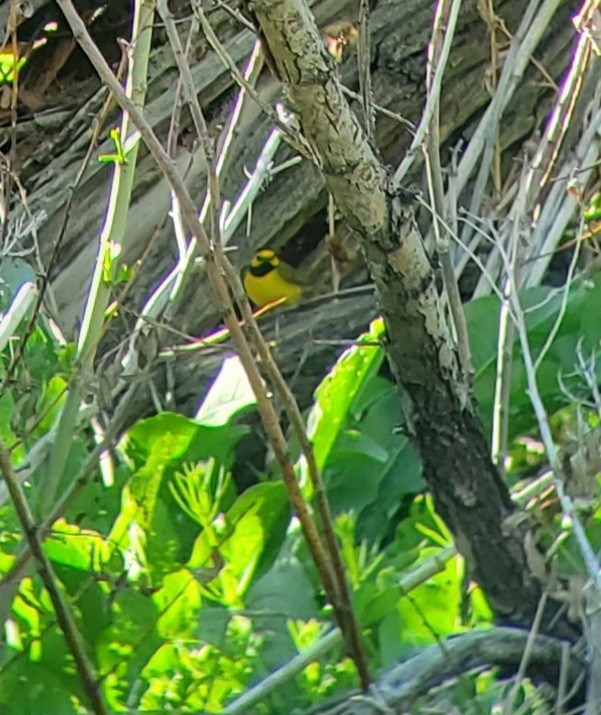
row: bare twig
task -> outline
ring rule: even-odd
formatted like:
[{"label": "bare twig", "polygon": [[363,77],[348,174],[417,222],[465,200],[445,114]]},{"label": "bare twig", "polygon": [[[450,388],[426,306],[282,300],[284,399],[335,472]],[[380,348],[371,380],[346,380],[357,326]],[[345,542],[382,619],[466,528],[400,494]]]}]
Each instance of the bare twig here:
[{"label": "bare twig", "polygon": [[370,26],[369,22],[370,18],[370,6],[368,0],[360,0],[359,17],[358,23],[359,27],[358,54],[359,82],[363,113],[364,123],[366,135],[370,142],[375,142],[375,120],[370,66],[371,60]]},{"label": "bare twig", "polygon": [[563,85],[558,101],[550,118],[546,133],[549,137],[549,143],[550,155],[547,159],[543,175],[540,180],[540,184],[544,186],[550,178],[553,171],[564,139],[571,121],[575,106],[581,90],[585,74],[589,66],[591,58],[591,48],[590,43],[586,35],[581,35],[576,45],[571,69]]},{"label": "bare twig", "polygon": [[574,507],[571,499],[565,491],[563,483],[563,471],[556,446],[553,440],[548,418],[537,385],[534,363],[530,349],[527,331],[523,313],[517,296],[513,294],[512,302],[514,311],[517,318],[517,326],[526,372],[528,386],[527,391],[537,419],[541,435],[555,478],[555,487],[564,514],[571,520],[575,538],[579,548],[589,577],[595,584],[597,588],[601,589],[601,573],[597,559]]},{"label": "bare twig", "polygon": [[[531,0],[512,42],[511,48],[505,60],[495,96],[487,109],[458,166],[455,191],[458,195],[465,187],[466,183],[483,151],[491,158],[482,159],[481,166],[486,164],[487,168],[481,171],[488,181],[488,169],[492,155],[492,147],[502,113],[514,94],[535,50],[556,10],[561,4],[562,0],[545,0],[539,11],[535,16],[540,0]],[[478,196],[482,194],[485,186],[478,186],[475,190]],[[479,206],[479,200],[472,205]],[[479,213],[471,211],[472,215]]]},{"label": "bare twig", "polygon": [[[0,394],[4,391],[23,355],[34,328],[36,320],[46,297],[50,284],[49,277],[55,265],[67,228],[76,191],[90,162],[100,134],[113,101],[109,94],[97,115],[85,155],[67,197],[62,220],[41,280],[36,303],[26,325],[21,332],[19,342],[14,355],[3,376],[0,386]],[[126,55],[123,53],[116,76],[120,78],[125,66]]]},{"label": "bare twig", "polygon": [[416,153],[420,148],[431,125],[432,117],[436,111],[437,104],[439,103],[443,77],[449,55],[461,4],[461,0],[452,0],[447,22],[446,30],[433,77],[431,79],[430,86],[424,110],[413,140],[405,156],[394,174],[394,182],[398,187],[414,163]]},{"label": "bare twig", "polygon": [[333,521],[325,493],[325,489],[314,458],[312,446],[307,436],[301,414],[293,395],[275,362],[254,318],[249,304],[241,288],[237,275],[223,253],[218,216],[220,211],[219,179],[214,163],[213,149],[210,143],[206,124],[191,79],[190,69],[181,50],[178,35],[167,8],[166,0],[158,0],[157,6],[165,25],[182,76],[185,95],[191,107],[199,140],[203,150],[208,170],[210,205],[212,214],[211,229],[211,244],[218,263],[233,290],[235,299],[242,313],[244,324],[256,348],[270,382],[282,400],[302,449],[316,493],[315,497],[322,524],[329,559],[333,565],[336,586],[333,593],[329,593],[351,656],[355,660],[364,687],[368,684],[369,677],[358,625],[355,619],[346,577],[337,542],[334,534]]},{"label": "bare twig", "polygon": [[510,691],[506,696],[503,708],[503,715],[511,715],[514,711],[513,707],[514,701],[524,679],[532,653],[537,635],[539,635],[543,615],[547,601],[547,593],[543,591],[531,628],[530,628],[518,670]]},{"label": "bare twig", "polygon": [[280,120],[273,108],[267,103],[242,75],[213,30],[198,0],[193,0],[193,8],[200,22],[203,31],[209,43],[220,59],[227,68],[235,82],[240,86],[245,88],[249,95],[266,115],[270,118],[273,123],[288,139],[301,155],[308,155],[306,147],[300,135]]},{"label": "bare twig", "polygon": [[511,298],[527,379],[527,392],[535,413],[541,435],[554,477],[555,490],[563,513],[570,521],[576,543],[581,555],[589,581],[585,593],[587,608],[587,642],[589,661],[589,689],[585,713],[592,715],[598,711],[598,701],[601,696],[601,651],[598,646],[601,629],[601,571],[598,559],[587,536],[571,498],[564,489],[564,470],[551,431],[547,414],[538,389],[535,364],[530,348],[524,315],[516,289],[517,279],[508,266],[509,274],[508,279],[514,284]]},{"label": "bare twig", "polygon": [[[412,135],[415,131],[415,126],[413,122],[399,114],[379,104],[372,102],[372,107],[376,112],[393,120],[404,126]],[[341,87],[343,93],[348,97],[354,100],[361,102],[361,95],[347,87],[343,85]]]},{"label": "bare twig", "polygon": [[[246,299],[238,274],[220,250],[214,251],[203,228],[197,219],[196,210],[185,185],[175,167],[154,133],[135,105],[118,84],[70,0],[57,0],[75,37],[103,81],[109,88],[118,103],[131,119],[178,198],[184,219],[197,240],[205,261],[208,279],[215,290],[217,302],[237,346],[238,352],[257,400],[258,409],[271,442],[294,508],[297,514],[325,590],[331,599],[339,622],[344,630],[348,629],[349,614],[340,612],[340,596],[336,578],[322,541],[300,489],[288,453],[287,443],[247,341],[235,315],[228,288],[223,278],[224,272],[229,280],[237,301],[249,315],[249,324],[254,322],[251,309]],[[356,661],[363,686],[367,687],[370,677],[360,661]],[[362,652],[353,649],[353,658]],[[218,203],[213,196],[212,202]]]},{"label": "bare twig", "polygon": [[94,711],[98,715],[109,715],[110,712],[104,700],[94,666],[86,652],[83,639],[78,629],[71,610],[60,589],[51,563],[44,552],[38,530],[28,503],[11,464],[9,455],[2,443],[0,443],[0,470],[3,475],[20,522],[32,553],[38,567],[38,571],[52,602],[58,622],[74,660],[80,679]]},{"label": "bare twig", "polygon": [[[433,226],[436,243],[436,248],[441,264],[443,279],[449,302],[449,310],[463,370],[468,375],[474,373],[470,350],[469,337],[460,294],[451,259],[449,235],[446,230],[445,202],[440,159],[440,134],[439,130],[440,98],[439,93],[432,105],[431,119],[426,132],[426,166],[429,190],[432,204]],[[445,35],[454,25],[459,9],[460,2],[456,0],[440,0],[437,5],[431,41],[429,47],[427,73],[428,99],[436,90],[434,82],[439,73],[439,69],[445,46],[451,42]]]},{"label": "bare twig", "polygon": [[511,307],[511,294],[516,288],[511,276],[518,277],[518,259],[521,255],[521,228],[527,214],[526,197],[527,169],[523,167],[515,202],[512,207],[507,250],[500,239],[495,254],[505,261],[506,274],[503,278],[503,297],[499,313],[499,327],[495,391],[493,406],[493,414],[491,450],[493,460],[502,473],[504,473],[508,445],[510,396],[513,361],[513,347],[515,335],[515,327]]}]

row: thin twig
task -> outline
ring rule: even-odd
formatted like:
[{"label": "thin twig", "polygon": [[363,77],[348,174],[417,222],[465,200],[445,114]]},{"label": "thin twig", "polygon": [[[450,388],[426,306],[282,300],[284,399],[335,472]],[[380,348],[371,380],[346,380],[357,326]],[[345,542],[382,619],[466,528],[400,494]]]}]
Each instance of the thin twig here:
[{"label": "thin twig", "polygon": [[505,699],[503,710],[503,715],[511,715],[515,698],[520,688],[528,667],[532,654],[536,638],[540,631],[541,623],[548,597],[546,592],[543,592],[540,599],[528,636],[517,673],[510,691]]},{"label": "thin twig", "polygon": [[[463,158],[458,169],[460,189],[463,189],[462,178],[472,161],[476,161],[476,151],[479,150],[480,165],[477,177],[470,198],[469,213],[478,216],[488,182],[501,120],[504,110],[518,85],[519,81],[529,62],[531,56],[559,3],[558,0],[548,0],[544,7],[536,14],[541,0],[531,0],[525,12],[505,58],[502,72],[490,105],[467,149],[468,155]],[[467,225],[462,233],[462,240],[468,242],[472,236]]]},{"label": "thin twig", "polygon": [[213,149],[208,136],[208,130],[193,85],[190,69],[183,54],[178,35],[167,7],[166,0],[158,0],[157,7],[162,18],[182,77],[185,96],[190,105],[196,129],[208,169],[208,179],[211,215],[211,243],[217,262],[231,286],[245,322],[244,326],[257,350],[262,364],[271,384],[282,400],[302,449],[315,490],[315,498],[322,524],[329,559],[333,565],[336,586],[333,593],[328,594],[333,600],[334,607],[351,656],[355,660],[363,685],[367,687],[369,676],[358,625],[355,619],[345,572],[334,532],[333,521],[322,480],[315,461],[312,446],[307,436],[301,414],[295,399],[275,362],[254,318],[252,311],[244,293],[238,290],[239,282],[237,275],[223,252],[218,217],[220,213],[219,179],[214,162]]},{"label": "thin twig", "polygon": [[524,314],[517,294],[513,292],[510,297],[516,321],[516,327],[518,332],[527,379],[527,393],[534,410],[541,435],[555,479],[555,488],[564,515],[570,519],[576,542],[580,551],[588,575],[597,590],[601,590],[601,574],[599,563],[574,507],[572,500],[565,491],[563,480],[563,470],[557,449],[554,442],[546,411],[541,398],[538,388],[535,368],[530,347]]},{"label": "thin twig", "polygon": [[[439,94],[432,106],[431,120],[426,132],[426,166],[429,190],[432,204],[433,226],[436,239],[436,248],[441,264],[443,280],[449,303],[449,310],[457,344],[461,366],[466,375],[474,374],[467,325],[458,286],[451,259],[449,235],[446,230],[445,201],[440,158],[440,135],[439,128],[440,106]],[[427,78],[428,96],[435,91],[434,81],[437,76],[445,45],[449,43],[445,33],[449,31],[448,27],[454,27],[451,16],[458,13],[460,3],[452,0],[440,0],[436,9],[431,41],[429,45],[428,55]]]},{"label": "thin twig", "polygon": [[359,82],[363,113],[365,132],[369,141],[373,144],[375,140],[375,119],[370,65],[371,59],[370,26],[369,22],[370,18],[370,9],[369,0],[360,0],[359,17],[358,23],[359,27],[358,52],[358,66]]},{"label": "thin twig", "polygon": [[[106,120],[113,101],[109,93],[97,115],[86,152],[67,197],[62,220],[45,269],[43,273],[36,304],[26,325],[21,332],[19,342],[14,355],[6,370],[0,383],[0,395],[3,391],[11,379],[18,364],[21,360],[28,342],[32,334],[38,316],[50,285],[50,277],[59,253],[67,228],[76,191],[85,173],[97,144],[98,138]],[[125,67],[126,56],[123,52],[116,76],[120,78]]]},{"label": "thin twig", "polygon": [[495,255],[504,260],[506,274],[503,278],[503,298],[499,313],[499,327],[495,390],[493,406],[493,417],[491,447],[493,460],[503,474],[505,470],[505,458],[507,454],[509,434],[509,417],[515,329],[511,308],[511,293],[516,289],[514,281],[510,278],[519,276],[518,260],[521,256],[521,228],[527,213],[526,199],[527,195],[526,188],[528,173],[524,163],[515,202],[512,207],[509,225],[508,250],[506,250],[500,238]]},{"label": "thin twig", "polygon": [[[243,290],[238,274],[222,252],[213,250],[204,229],[197,219],[196,210],[186,186],[171,160],[148,123],[131,100],[123,91],[91,37],[70,0],[56,0],[75,37],[102,80],[113,94],[117,102],[128,115],[178,198],[184,219],[197,240],[205,261],[207,276],[214,289],[218,306],[237,346],[239,356],[257,400],[258,409],[269,437],[293,506],[296,512],[325,590],[331,600],[339,622],[344,629],[348,629],[348,614],[340,612],[340,601],[336,578],[322,541],[300,489],[288,452],[288,446],[271,401],[259,371],[252,351],[237,320],[229,291],[231,286],[238,303],[244,307],[243,313],[249,313],[248,323],[254,323],[254,329],[259,332]],[[360,663],[356,661],[363,687],[369,684],[369,675]],[[229,287],[223,279],[224,272],[230,281]],[[355,658],[363,651],[352,650]]]},{"label": "thin twig", "polygon": [[[113,244],[123,250],[127,244],[126,220],[132,194],[139,140],[130,132],[130,120],[127,113],[123,113],[120,129],[120,138],[123,143],[127,162],[115,161],[110,189],[109,205],[100,238],[96,263],[78,337],[77,356],[81,366],[80,377],[68,392],[58,423],[56,439],[51,450],[47,469],[40,484],[38,500],[41,514],[53,503],[69,453],[73,432],[76,425],[83,391],[83,383],[93,375],[93,361],[105,321],[105,313],[110,295],[110,286],[105,274],[107,261]],[[151,45],[154,8],[143,0],[137,0],[134,4],[132,34],[132,51],[130,56],[125,90],[136,107],[143,106],[147,82],[147,68]],[[118,83],[114,75],[113,82]]]},{"label": "thin twig", "polygon": [[309,156],[302,138],[286,124],[282,122],[273,109],[259,94],[242,75],[215,33],[206,16],[198,0],[193,0],[192,4],[208,42],[226,67],[237,84],[245,89],[256,104],[270,119],[275,126],[286,136],[299,153]]},{"label": "thin twig", "polygon": [[60,588],[50,560],[45,554],[35,521],[24,493],[12,466],[9,455],[1,441],[0,444],[0,467],[20,522],[32,553],[38,567],[38,571],[51,599],[59,625],[64,634],[67,645],[72,655],[85,692],[96,715],[109,715],[110,711],[104,700],[97,675],[92,662],[86,652],[84,642],[69,606]]},{"label": "thin twig", "polygon": [[540,0],[531,0],[513,40],[508,55],[505,59],[496,94],[486,111],[459,163],[456,179],[456,191],[459,195],[463,190],[478,160],[496,132],[503,111],[513,96],[536,48],[541,40],[555,12],[563,0],[546,0],[535,17],[535,12]]},{"label": "thin twig", "polygon": [[341,631],[336,628],[320,638],[313,644],[299,653],[282,667],[269,675],[258,684],[248,690],[242,695],[224,708],[223,713],[227,715],[237,715],[252,712],[252,706],[265,701],[266,697],[300,673],[305,667],[341,643],[342,639]]},{"label": "thin twig", "polygon": [[416,153],[421,147],[432,121],[432,117],[436,110],[436,106],[440,99],[442,80],[449,56],[462,0],[453,0],[449,13],[446,29],[435,72],[432,78],[424,110],[413,140],[404,158],[395,172],[394,177],[394,183],[399,186],[414,163]]},{"label": "thin twig", "polygon": [[[415,131],[415,125],[411,120],[407,119],[400,114],[393,111],[379,104],[372,102],[372,106],[375,111],[401,124],[413,135]],[[361,95],[347,87],[341,84],[342,93],[352,99],[361,102]]]}]

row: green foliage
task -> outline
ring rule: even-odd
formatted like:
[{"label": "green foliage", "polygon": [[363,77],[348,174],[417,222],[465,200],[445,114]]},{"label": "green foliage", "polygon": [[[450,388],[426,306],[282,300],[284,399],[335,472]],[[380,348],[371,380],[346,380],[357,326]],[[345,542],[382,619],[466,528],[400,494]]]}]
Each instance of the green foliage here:
[{"label": "green foliage", "polygon": [[[304,649],[317,645],[333,621],[282,481],[265,479],[240,492],[232,474],[244,467],[236,451],[250,432],[243,419],[255,401],[237,358],[225,359],[193,420],[168,411],[135,423],[112,452],[116,478],[111,486],[94,479],[81,490],[45,540],[45,548],[102,681],[103,691],[111,710],[215,712]],[[308,417],[309,431],[330,501],[354,603],[372,668],[381,668],[447,635],[490,623],[491,615],[480,592],[463,581],[463,561],[453,553],[451,537],[434,511],[423,482],[419,462],[402,431],[404,420],[400,400],[384,369],[383,327],[379,320],[344,353],[317,390]],[[0,681],[0,711],[8,713],[80,713],[86,701],[47,594],[34,571],[23,574],[12,605]],[[36,325],[9,387],[0,397],[0,437],[11,447],[16,469],[26,468],[32,447],[49,438],[74,369],[72,346],[60,345],[42,320]],[[539,368],[540,391],[551,411],[568,402],[557,381],[560,372],[571,380],[578,341],[586,352],[600,340],[601,280],[576,284],[566,303],[565,316]],[[316,703],[355,684],[354,668],[337,645],[264,697],[253,713],[284,713]],[[484,419],[489,425],[496,367],[498,302],[487,297],[466,307],[476,369],[475,384]],[[493,712],[506,693],[491,672],[466,676],[444,695],[445,703],[464,712]],[[542,349],[558,315],[563,295],[548,288],[526,293],[529,335],[535,355]],[[511,403],[513,437],[536,427],[524,389],[525,379],[516,342]],[[21,533],[12,508],[0,506],[0,572],[6,574],[15,560]],[[550,546],[562,549],[558,563],[564,572],[580,567],[569,529],[555,513],[548,520]],[[79,473],[94,444],[85,429],[73,441],[63,486]],[[525,712],[542,713],[536,688],[524,681],[515,701]],[[514,461],[526,469],[536,463],[533,450],[520,441],[513,446]],[[588,528],[595,547],[601,546],[600,511],[591,507]],[[308,492],[304,458],[295,467]],[[8,345],[0,364],[5,371],[15,346]],[[34,468],[28,494],[32,496],[38,471]]]},{"label": "green foliage", "polygon": [[11,47],[0,51],[0,85],[13,83],[16,73],[21,70],[27,61],[27,57],[16,57]]},{"label": "green foliage", "polygon": [[[564,314],[555,336],[541,362],[537,375],[538,387],[548,412],[552,413],[569,402],[558,381],[562,375],[571,386],[577,362],[577,345],[587,353],[601,341],[601,323],[597,318],[601,309],[601,276],[597,275],[593,281],[581,279],[570,286]],[[476,374],[475,388],[480,407],[481,416],[488,429],[491,425],[498,343],[498,327],[499,305],[495,295],[469,302],[465,307]],[[525,309],[529,343],[535,361],[545,345],[558,317],[565,291],[542,287],[526,291],[521,297]],[[510,405],[510,429],[512,438],[535,428],[534,414],[526,390],[526,376],[517,336],[514,341]]]},{"label": "green foliage", "polygon": [[317,389],[315,403],[308,416],[308,432],[314,444],[317,463],[322,472],[329,499],[336,514],[352,508],[357,518],[357,536],[372,541],[381,538],[399,510],[405,497],[419,492],[424,486],[421,476],[421,467],[407,438],[398,433],[404,421],[399,398],[392,384],[378,375],[385,357],[381,342],[384,332],[382,321],[377,319],[372,325],[369,332],[358,340],[356,345],[343,354],[331,372]]},{"label": "green foliage", "polygon": [[541,689],[525,677],[516,685],[514,679],[508,681],[501,679],[497,669],[485,669],[480,671],[468,672],[430,692],[427,697],[419,698],[408,712],[412,715],[421,715],[425,712],[448,713],[459,712],[463,715],[495,715],[502,712],[514,713],[522,715],[548,715],[553,704],[553,693],[549,693],[549,697],[545,697]]}]

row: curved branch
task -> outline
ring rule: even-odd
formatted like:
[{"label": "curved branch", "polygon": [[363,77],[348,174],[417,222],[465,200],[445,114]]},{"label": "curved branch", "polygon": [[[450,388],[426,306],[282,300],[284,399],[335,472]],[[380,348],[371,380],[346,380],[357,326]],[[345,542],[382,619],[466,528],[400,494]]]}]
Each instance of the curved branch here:
[{"label": "curved branch", "polygon": [[[447,639],[440,645],[431,646],[416,656],[392,668],[375,683],[378,698],[365,695],[354,694],[337,704],[314,712],[323,715],[375,715],[383,712],[383,705],[395,712],[407,712],[416,700],[447,681],[477,668],[498,667],[505,678],[517,673],[530,634],[526,631],[512,628],[495,628],[490,630],[467,633]],[[525,674],[536,681],[549,682],[555,687],[558,682],[567,644],[562,640],[537,634],[532,640],[532,648]],[[571,651],[564,674],[567,688],[577,690],[575,698],[582,700],[581,676],[584,672],[585,664]],[[572,707],[577,703],[571,702]]]}]

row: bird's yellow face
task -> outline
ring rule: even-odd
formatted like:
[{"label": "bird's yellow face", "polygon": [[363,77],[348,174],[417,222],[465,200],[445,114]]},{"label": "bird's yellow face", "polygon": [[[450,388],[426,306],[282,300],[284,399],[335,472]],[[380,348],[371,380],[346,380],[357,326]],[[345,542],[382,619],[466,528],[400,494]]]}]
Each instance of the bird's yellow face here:
[{"label": "bird's yellow face", "polygon": [[262,249],[254,256],[249,265],[243,271],[243,282],[246,293],[254,304],[258,307],[262,307],[268,304],[276,302],[295,303],[300,299],[302,292],[301,286],[288,279],[281,274],[284,266],[275,252],[270,249]]}]

